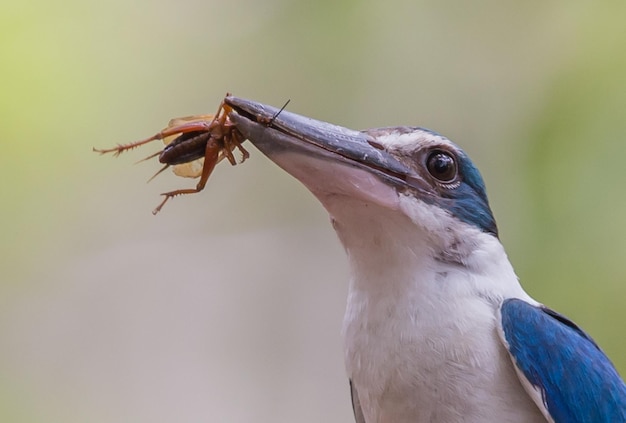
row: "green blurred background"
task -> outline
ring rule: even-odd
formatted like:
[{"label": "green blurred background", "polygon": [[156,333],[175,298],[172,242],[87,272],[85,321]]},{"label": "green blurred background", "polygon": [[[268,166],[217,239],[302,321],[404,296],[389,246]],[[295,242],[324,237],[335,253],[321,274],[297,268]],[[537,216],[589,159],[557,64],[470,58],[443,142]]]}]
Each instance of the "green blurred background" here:
[{"label": "green blurred background", "polygon": [[251,148],[252,158],[241,167],[220,166],[202,194],[172,201],[156,218],[150,214],[161,192],[195,184],[166,172],[147,186],[145,182],[158,168],[154,162],[131,165],[158,147],[147,148],[114,159],[91,153],[92,146],[105,147],[153,134],[175,116],[213,112],[226,91],[278,106],[291,99],[289,110],[354,128],[408,124],[436,129],[464,147],[483,171],[505,246],[528,293],[580,323],[602,346],[623,375],[626,371],[626,194],[624,189],[626,146],[626,2],[475,2],[403,1],[394,2],[274,1],[45,1],[3,2],[0,8],[1,143],[0,165],[0,421],[15,422],[233,422],[352,421],[339,332],[345,302],[347,270],[342,251],[321,206],[299,184]]}]

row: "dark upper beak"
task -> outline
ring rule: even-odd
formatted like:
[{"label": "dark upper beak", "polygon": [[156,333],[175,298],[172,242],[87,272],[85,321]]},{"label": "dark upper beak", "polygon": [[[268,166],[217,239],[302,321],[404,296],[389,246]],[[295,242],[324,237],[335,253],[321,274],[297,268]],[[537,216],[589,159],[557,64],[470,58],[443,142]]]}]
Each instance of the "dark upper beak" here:
[{"label": "dark upper beak", "polygon": [[224,102],[234,110],[229,117],[246,139],[250,140],[256,147],[269,157],[282,151],[301,151],[305,154],[340,160],[347,164],[367,169],[399,187],[406,188],[409,181],[414,177],[415,173],[389,153],[369,134],[316,120],[249,100],[228,95]]}]

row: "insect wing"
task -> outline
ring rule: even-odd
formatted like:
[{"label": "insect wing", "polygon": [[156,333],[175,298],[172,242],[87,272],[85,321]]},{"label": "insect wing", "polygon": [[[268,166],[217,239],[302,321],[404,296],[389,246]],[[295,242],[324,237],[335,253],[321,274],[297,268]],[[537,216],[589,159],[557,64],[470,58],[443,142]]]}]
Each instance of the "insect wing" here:
[{"label": "insect wing", "polygon": [[[173,173],[178,176],[189,178],[197,178],[201,176],[202,171],[204,164],[204,157],[190,162],[172,166]],[[204,115],[197,115],[175,118],[170,121],[166,129],[182,125],[183,124],[193,122],[199,122],[204,121],[209,122],[214,119],[214,115],[210,114]],[[168,145],[181,134],[176,134],[164,138],[163,141],[164,145]]]}]

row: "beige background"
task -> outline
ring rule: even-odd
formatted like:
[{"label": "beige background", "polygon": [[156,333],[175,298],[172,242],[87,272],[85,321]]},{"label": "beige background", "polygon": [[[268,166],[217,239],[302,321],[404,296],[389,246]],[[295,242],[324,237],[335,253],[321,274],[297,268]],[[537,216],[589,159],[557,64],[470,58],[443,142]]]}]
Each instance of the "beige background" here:
[{"label": "beige background", "polygon": [[441,132],[464,147],[484,173],[503,240],[525,287],[533,296],[577,321],[602,345],[623,375],[626,371],[626,199],[624,167],[626,148],[626,48],[625,5],[563,1],[506,3],[494,1],[467,2],[409,1],[390,2],[221,1],[4,1],[0,8],[1,95],[0,238],[0,421],[15,422],[352,422],[339,333],[345,300],[347,267],[323,209],[304,188],[250,147],[252,157],[243,167],[220,166],[203,194],[172,201],[156,218],[150,214],[161,192],[195,184],[166,172],[148,185],[144,183],[158,168],[156,163],[131,164],[154,150],[154,146],[114,159],[91,153],[91,146],[104,147],[149,136],[175,116],[213,112],[226,91],[280,107],[289,98],[291,111],[355,128],[404,124],[421,125]]}]

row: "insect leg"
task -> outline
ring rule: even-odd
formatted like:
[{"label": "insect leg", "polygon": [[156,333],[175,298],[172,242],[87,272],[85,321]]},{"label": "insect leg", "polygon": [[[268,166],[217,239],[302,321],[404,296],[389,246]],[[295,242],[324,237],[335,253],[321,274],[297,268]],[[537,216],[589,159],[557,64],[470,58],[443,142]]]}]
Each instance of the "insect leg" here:
[{"label": "insect leg", "polygon": [[119,144],[115,147],[107,149],[98,149],[94,148],[92,150],[101,154],[111,153],[115,156],[119,155],[123,152],[146,144],[156,140],[161,140],[167,136],[196,131],[204,131],[212,129],[215,124],[215,117],[211,122],[201,121],[188,122],[178,125],[166,128],[151,137],[135,142],[127,144]]},{"label": "insect leg", "polygon": [[209,178],[217,163],[221,147],[217,141],[211,138],[207,143],[205,152],[204,163],[201,176],[196,188],[182,189],[168,192],[161,194],[165,197],[163,200],[153,211],[153,215],[156,215],[170,198],[181,195],[197,193],[203,190]]},{"label": "insect leg", "polygon": [[233,128],[231,134],[233,142],[235,146],[240,152],[242,156],[241,159],[240,163],[242,163],[247,159],[251,156],[250,155],[248,151],[242,146],[242,144],[245,140],[240,132],[235,128]]}]

